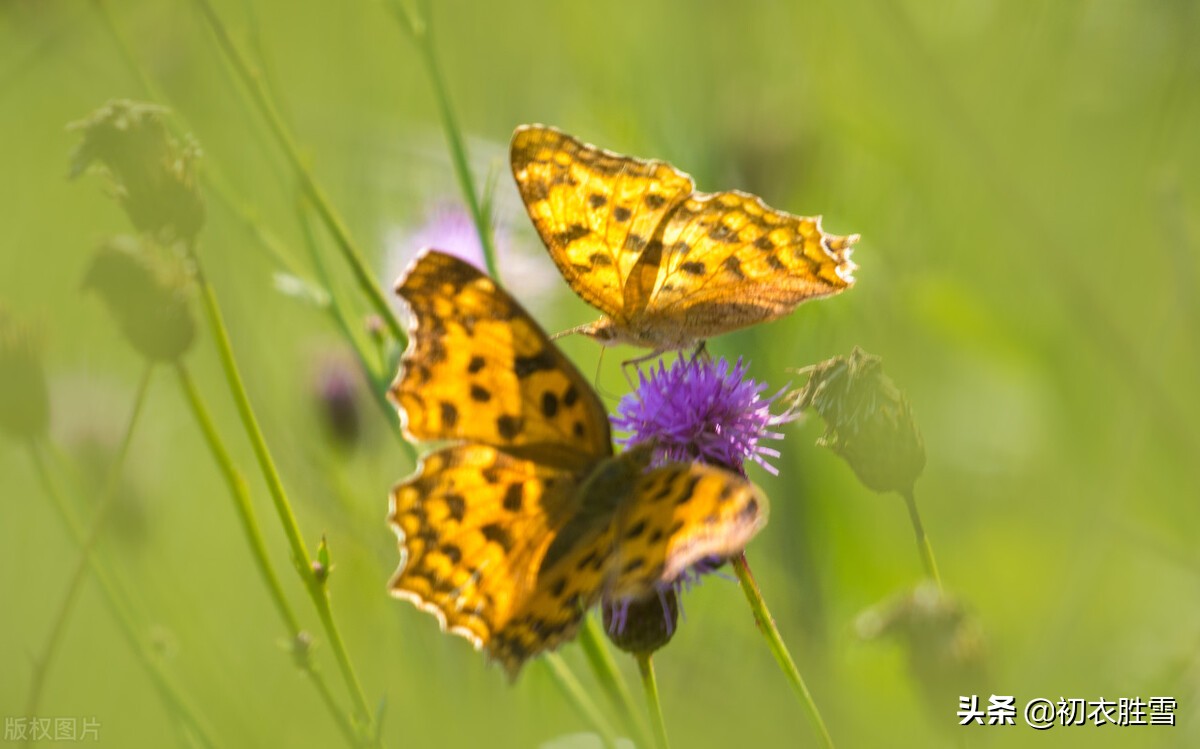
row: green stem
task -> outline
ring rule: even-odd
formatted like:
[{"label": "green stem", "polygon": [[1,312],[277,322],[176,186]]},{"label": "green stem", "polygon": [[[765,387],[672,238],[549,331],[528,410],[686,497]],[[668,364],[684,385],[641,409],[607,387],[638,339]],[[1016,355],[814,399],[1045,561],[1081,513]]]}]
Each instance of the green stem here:
[{"label": "green stem", "polygon": [[669,749],[669,742],[665,727],[656,679],[650,653],[640,653],[636,657],[646,695],[648,708],[655,730],[656,746],[660,749]]},{"label": "green stem", "polygon": [[293,135],[283,120],[273,99],[258,72],[250,64],[230,38],[228,31],[208,0],[194,0],[211,27],[220,47],[250,94],[295,172],[305,192],[336,241],[339,250],[350,267],[361,290],[368,299],[375,311],[386,323],[392,336],[403,346],[406,342],[406,336],[396,317],[366,264],[346,225],[316,180],[301,154]]},{"label": "green stem", "polygon": [[824,746],[830,749],[835,746],[820,713],[775,624],[750,569],[744,553],[732,559],[733,568],[753,613],[759,629],[797,696],[813,721]]},{"label": "green stem", "polygon": [[651,743],[649,730],[645,723],[641,711],[634,702],[633,697],[611,654],[599,629],[599,625],[595,617],[587,617],[580,633],[580,642],[591,668],[613,707],[618,713],[626,718],[626,723],[638,738],[638,745],[647,746]]},{"label": "green stem", "polygon": [[[206,747],[216,746],[211,729],[161,664],[152,646],[144,642],[139,632],[141,628],[112,578],[93,554],[86,554],[85,558],[109,608],[123,635],[170,711],[184,722],[200,745]],[[56,472],[50,469],[42,446],[32,440],[28,446],[32,460],[44,490],[73,538],[83,548],[87,535],[81,523],[73,515],[53,477]]]},{"label": "green stem", "polygon": [[308,217],[300,200],[298,207],[301,228],[311,261],[319,279],[329,293],[329,312],[340,333],[351,345],[361,368],[367,378],[372,398],[392,428],[408,458],[415,461],[417,457],[414,446],[402,437],[394,406],[387,400],[388,383],[381,368],[386,365],[381,347],[377,352],[379,359],[378,367],[372,363],[363,343],[350,327],[350,320],[334,288],[332,277],[324,262]]},{"label": "green stem", "polygon": [[257,461],[265,479],[279,520],[289,544],[294,565],[319,615],[341,673],[355,706],[357,718],[367,730],[367,735],[374,735],[372,714],[331,612],[326,587],[314,574],[299,527],[283,486],[281,479],[251,405],[233,354],[230,340],[213,289],[204,275],[198,256],[192,250],[191,256],[205,314],[214,337],[225,376],[244,428],[251,442]]},{"label": "green stem", "polygon": [[546,653],[542,660],[547,666],[551,675],[564,693],[585,720],[593,726],[601,736],[605,747],[615,747],[616,737],[615,731],[589,696],[579,681],[558,653]]},{"label": "green stem", "polygon": [[133,434],[144,403],[154,366],[147,362],[136,391],[132,408],[116,454],[107,472],[91,525],[81,544],[79,556],[52,624],[41,656],[36,661],[24,714],[28,716],[36,716],[49,666],[58,648],[90,565],[95,546],[112,505],[120,478],[123,472]]},{"label": "green stem", "polygon": [[905,501],[918,548],[921,555],[926,575],[935,581],[940,591],[944,588],[934,556],[932,548],[923,526],[916,503],[913,488],[907,490],[900,493]]},{"label": "green stem", "polygon": [[257,568],[270,594],[270,598],[288,630],[297,664],[308,676],[349,745],[357,745],[358,741],[352,725],[336,702],[323,675],[309,660],[306,638],[298,619],[287,600],[279,579],[270,561],[266,545],[260,530],[246,482],[224,444],[188,370],[181,361],[175,367],[186,400],[229,489],[237,514]]},{"label": "green stem", "polygon": [[499,279],[493,235],[490,219],[477,191],[468,161],[466,146],[449,98],[448,90],[438,60],[428,19],[416,18],[400,5],[399,0],[392,0],[390,6],[395,16],[413,39],[426,69],[434,93],[456,176],[469,209],[480,240],[488,273],[493,279]]}]

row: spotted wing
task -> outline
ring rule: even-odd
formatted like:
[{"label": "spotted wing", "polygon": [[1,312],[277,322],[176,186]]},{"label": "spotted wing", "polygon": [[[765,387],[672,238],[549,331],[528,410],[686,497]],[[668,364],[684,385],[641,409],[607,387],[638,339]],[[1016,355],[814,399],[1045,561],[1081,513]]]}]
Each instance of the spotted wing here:
[{"label": "spotted wing", "polygon": [[[613,532],[611,517],[599,517],[582,527],[579,522],[577,476],[485,445],[466,445],[439,450],[426,457],[416,474],[394,488],[389,519],[401,542],[401,565],[389,585],[394,596],[408,600],[437,617],[444,630],[464,637],[502,664],[514,679],[526,659],[572,638],[584,613],[598,598],[611,555]],[[548,550],[567,524],[573,528],[570,540],[550,564],[544,564]]]},{"label": "spotted wing", "polygon": [[553,128],[540,125],[522,125],[515,130],[511,146],[511,168],[531,219],[567,282],[582,298],[615,320],[622,321],[629,306],[622,296],[629,276],[666,216],[695,190],[692,178],[664,162],[631,158],[589,145]]},{"label": "spotted wing", "polygon": [[616,549],[608,595],[615,598],[640,598],[650,594],[657,586],[674,580],[695,564],[710,557],[723,560],[741,551],[767,522],[768,506],[765,495],[750,482],[726,470],[699,464],[674,463],[645,473],[637,481],[630,499],[618,512]]},{"label": "spotted wing", "polygon": [[770,208],[758,197],[740,192],[726,192],[714,194],[698,194],[685,201],[667,219],[660,232],[662,256],[653,275],[635,269],[625,293],[627,302],[643,307],[647,326],[681,327],[692,333],[694,338],[703,338],[785,315],[805,300],[839,293],[853,284],[851,248],[858,235],[836,236],[822,231],[820,217],[799,217]]},{"label": "spotted wing", "polygon": [[611,453],[609,425],[603,406],[587,380],[551,342],[540,327],[511,296],[474,267],[453,256],[432,250],[421,253],[397,288],[397,293],[409,304],[414,320],[401,370],[388,395],[401,409],[407,436],[417,440],[456,440],[486,443],[546,461],[579,468]]}]

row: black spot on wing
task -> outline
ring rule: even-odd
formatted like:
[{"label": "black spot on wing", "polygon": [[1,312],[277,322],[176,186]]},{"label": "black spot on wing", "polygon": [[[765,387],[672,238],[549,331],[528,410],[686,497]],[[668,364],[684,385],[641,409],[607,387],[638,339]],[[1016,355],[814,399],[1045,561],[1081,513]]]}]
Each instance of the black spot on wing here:
[{"label": "black spot on wing", "polygon": [[465,516],[465,500],[461,495],[453,494],[447,494],[444,499],[450,517],[457,522],[461,522]]},{"label": "black spot on wing", "polygon": [[489,390],[481,386],[472,384],[470,388],[470,396],[474,401],[482,403],[488,402],[491,398],[491,394]]},{"label": "black spot on wing", "polygon": [[745,279],[746,276],[741,266],[741,263],[737,256],[731,255],[723,261],[722,266],[724,269],[739,279]]},{"label": "black spot on wing", "polygon": [[679,268],[690,275],[699,276],[704,275],[706,271],[706,265],[702,262],[691,261],[683,263]]},{"label": "black spot on wing", "polygon": [[572,224],[565,230],[556,234],[555,237],[556,242],[564,246],[569,244],[591,233],[589,228],[581,224]]},{"label": "black spot on wing", "polygon": [[490,523],[481,527],[481,532],[486,540],[500,546],[506,551],[511,550],[512,541],[508,532],[497,523]]},{"label": "black spot on wing", "polygon": [[545,348],[531,356],[518,356],[514,358],[513,370],[518,378],[523,379],[536,372],[555,369],[555,360],[550,348]]},{"label": "black spot on wing", "polygon": [[542,413],[547,418],[552,418],[557,414],[559,407],[559,398],[553,393],[548,391],[543,393],[542,404]]},{"label": "black spot on wing", "polygon": [[499,416],[496,420],[496,424],[497,430],[502,438],[506,440],[512,440],[522,431],[523,423],[521,418],[506,414]]},{"label": "black spot on wing", "polygon": [[631,216],[631,211],[627,208],[623,206],[618,206],[613,211],[613,218],[618,222],[623,222],[628,221]]},{"label": "black spot on wing", "polygon": [[468,373],[474,374],[477,373],[483,369],[486,363],[483,357],[475,355],[470,360],[467,369]]},{"label": "black spot on wing", "polygon": [[458,416],[458,411],[455,405],[445,401],[441,401],[440,406],[441,421],[444,427],[448,429],[454,429],[456,425]]},{"label": "black spot on wing", "polygon": [[503,501],[503,507],[510,512],[516,512],[521,509],[523,501],[523,485],[518,483],[508,485]]}]

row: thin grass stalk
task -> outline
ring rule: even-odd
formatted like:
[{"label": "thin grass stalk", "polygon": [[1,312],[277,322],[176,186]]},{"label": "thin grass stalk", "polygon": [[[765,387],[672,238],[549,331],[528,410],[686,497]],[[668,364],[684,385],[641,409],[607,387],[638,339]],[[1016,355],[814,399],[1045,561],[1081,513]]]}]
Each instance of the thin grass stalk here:
[{"label": "thin grass stalk", "polygon": [[832,749],[834,744],[818,708],[812,696],[786,646],[770,613],[749,567],[744,552],[732,560],[733,568],[754,615],[757,625],[774,657],[787,678],[796,695],[814,723],[823,745],[828,749]]},{"label": "thin grass stalk", "polygon": [[499,279],[490,213],[485,207],[475,186],[469,163],[466,146],[449,95],[437,56],[428,15],[417,17],[401,6],[398,0],[391,0],[389,6],[402,27],[408,32],[418,50],[436,98],[443,131],[447,140],[453,166],[459,185],[469,209],[479,237],[488,274],[494,278]]},{"label": "thin grass stalk", "polygon": [[115,456],[107,471],[104,483],[91,524],[80,546],[79,557],[69,579],[68,584],[53,620],[41,655],[36,659],[24,715],[37,716],[49,666],[61,643],[63,635],[91,563],[90,558],[110,510],[122,475],[135,428],[141,414],[153,370],[153,363],[147,362],[135,393],[133,404]]},{"label": "thin grass stalk", "polygon": [[636,657],[647,701],[647,705],[655,731],[656,749],[671,749],[664,721],[656,678],[650,653],[640,653]]},{"label": "thin grass stalk", "polygon": [[587,723],[591,724],[600,735],[605,747],[616,747],[616,733],[593,700],[559,654],[551,652],[545,654],[542,659],[551,675],[561,690]]},{"label": "thin grass stalk", "polygon": [[345,739],[354,747],[359,741],[352,724],[334,698],[323,674],[312,663],[306,648],[305,635],[294,612],[287,600],[279,579],[270,560],[255,514],[247,485],[215,427],[214,422],[187,368],[181,362],[176,364],[176,373],[185,398],[228,487],[241,525],[257,568],[267,587],[271,600],[288,630],[297,664],[308,676]]},{"label": "thin grass stalk", "polygon": [[901,493],[905,501],[915,538],[926,575],[935,581],[940,592],[944,589],[930,542],[925,532],[915,499],[914,490],[911,488]]},{"label": "thin grass stalk", "polygon": [[[94,554],[86,554],[85,558],[89,565],[93,579],[99,584],[102,596],[127,643],[150,678],[156,690],[170,712],[185,724],[198,744],[203,747],[215,747],[212,729],[163,666],[153,648],[144,641],[140,633],[141,628],[114,580]],[[43,489],[76,543],[83,547],[87,537],[82,523],[75,517],[53,477],[56,471],[51,469],[44,446],[32,439],[27,446]],[[56,472],[64,473],[59,465]]]},{"label": "thin grass stalk", "polygon": [[649,746],[651,742],[651,734],[640,709],[634,701],[632,694],[620,672],[600,630],[598,621],[593,617],[587,617],[580,633],[580,642],[593,672],[614,709],[625,718],[626,725],[638,739],[638,745]]},{"label": "thin grass stalk", "polygon": [[289,545],[294,565],[315,607],[354,705],[356,714],[367,735],[373,735],[373,716],[332,614],[326,588],[314,573],[298,524],[283,486],[282,481],[251,405],[232,351],[232,345],[212,287],[205,276],[198,257],[193,248],[189,248],[205,315],[217,346],[223,372],[245,431],[251,442],[257,461],[266,481],[273,504]]},{"label": "thin grass stalk", "polygon": [[233,42],[224,24],[209,0],[193,0],[207,21],[217,40],[218,45],[248,91],[296,174],[304,191],[333,236],[337,247],[351,269],[361,291],[367,298],[374,310],[385,322],[392,336],[403,346],[406,341],[405,333],[367,266],[344,221],[335,209],[301,154],[294,137],[278,111],[278,107],[257,70],[249,62]]}]

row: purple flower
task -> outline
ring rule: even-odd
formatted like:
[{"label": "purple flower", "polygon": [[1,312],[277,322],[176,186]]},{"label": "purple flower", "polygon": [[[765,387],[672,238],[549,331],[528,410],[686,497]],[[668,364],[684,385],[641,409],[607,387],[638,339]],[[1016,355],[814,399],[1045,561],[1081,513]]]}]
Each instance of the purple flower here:
[{"label": "purple flower", "polygon": [[[435,204],[426,212],[423,223],[416,227],[397,227],[388,232],[385,241],[385,280],[389,286],[406,271],[419,251],[426,248],[434,248],[455,256],[486,272],[486,265],[481,241],[470,213],[460,203],[444,201]],[[506,212],[498,212],[493,223],[493,240],[503,284],[519,289],[522,305],[536,312],[561,287],[561,277],[545,252],[531,253],[523,252],[519,243],[512,242]],[[398,298],[392,297],[398,311],[403,307]]]},{"label": "purple flower", "polygon": [[764,439],[781,439],[783,435],[770,429],[800,417],[797,411],[789,409],[777,415],[769,409],[782,392],[765,398],[761,395],[768,385],[746,377],[748,367],[739,359],[732,367],[726,359],[679,358],[669,369],[661,362],[647,374],[639,370],[639,387],[622,399],[612,420],[616,428],[630,435],[619,440],[626,447],[649,441],[656,445],[654,464],[695,461],[724,467],[745,476],[744,461],[752,460],[774,475],[779,471],[765,459],[779,457],[779,451],[761,444]]}]

